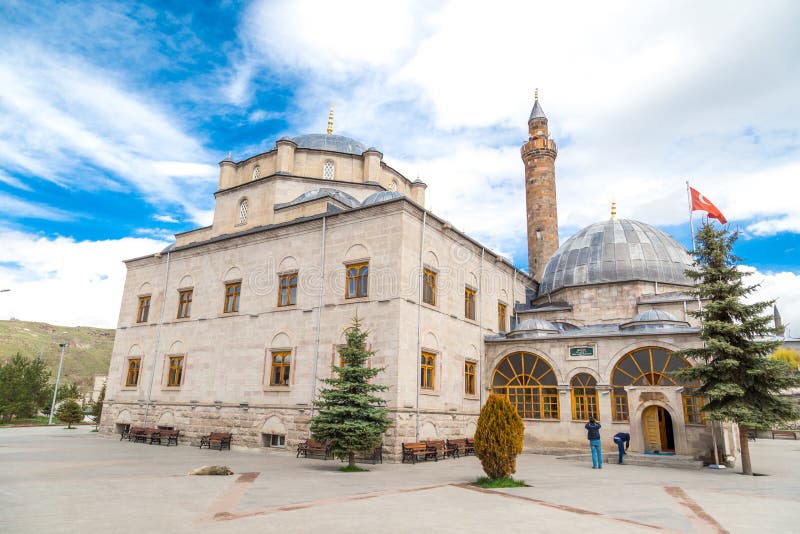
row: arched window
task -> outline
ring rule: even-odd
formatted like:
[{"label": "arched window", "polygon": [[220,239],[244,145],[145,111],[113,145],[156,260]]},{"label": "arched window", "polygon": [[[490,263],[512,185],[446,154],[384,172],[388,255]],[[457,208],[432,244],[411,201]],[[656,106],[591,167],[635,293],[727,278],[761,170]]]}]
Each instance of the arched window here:
[{"label": "arched window", "polygon": [[367,261],[356,264],[347,265],[346,270],[346,298],[366,297],[368,294],[368,276],[369,266]]},{"label": "arched window", "polygon": [[559,419],[559,405],[556,376],[552,368],[545,360],[534,354],[520,352],[509,355],[500,362],[495,369],[492,379],[492,393],[506,396],[515,407],[522,418],[533,419]]},{"label": "arched window", "polygon": [[239,208],[239,220],[238,224],[243,225],[241,224],[246,224],[247,220],[248,212],[248,200],[245,198],[240,201]]},{"label": "arched window", "polygon": [[253,171],[252,178],[252,180],[257,180],[260,176],[260,167],[258,166],[256,166]]},{"label": "arched window", "polygon": [[398,186],[397,181],[393,180],[392,181],[389,188],[390,191],[395,192],[398,190]]},{"label": "arched window", "polygon": [[648,347],[633,351],[625,355],[616,365],[611,376],[611,382],[613,389],[612,405],[613,409],[613,420],[618,421],[629,421],[629,411],[627,395],[624,386],[676,386],[680,385],[671,374],[690,365],[685,359],[665,349],[656,347]]},{"label": "arched window", "polygon": [[589,416],[599,419],[598,401],[596,385],[596,379],[592,376],[584,372],[573,377],[571,381],[572,409],[572,420],[588,420]]},{"label": "arched window", "polygon": [[326,160],[323,165],[323,178],[329,180],[333,180],[335,175],[334,172],[334,162],[331,160]]}]

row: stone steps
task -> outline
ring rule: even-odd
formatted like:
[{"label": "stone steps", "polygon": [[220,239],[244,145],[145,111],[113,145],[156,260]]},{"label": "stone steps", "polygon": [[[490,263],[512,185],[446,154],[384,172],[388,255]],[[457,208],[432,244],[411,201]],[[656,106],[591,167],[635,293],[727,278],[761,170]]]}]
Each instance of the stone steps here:
[{"label": "stone steps", "polygon": [[[666,456],[668,455],[648,455],[640,453],[628,452],[624,459],[625,465],[632,465],[652,467],[661,467],[697,470],[703,468],[703,462],[690,456],[678,455]],[[557,459],[575,462],[591,464],[591,454],[587,453],[580,454],[571,454],[558,456]],[[603,457],[604,463],[613,464],[617,464],[618,456],[616,450],[613,454],[604,452]]]}]

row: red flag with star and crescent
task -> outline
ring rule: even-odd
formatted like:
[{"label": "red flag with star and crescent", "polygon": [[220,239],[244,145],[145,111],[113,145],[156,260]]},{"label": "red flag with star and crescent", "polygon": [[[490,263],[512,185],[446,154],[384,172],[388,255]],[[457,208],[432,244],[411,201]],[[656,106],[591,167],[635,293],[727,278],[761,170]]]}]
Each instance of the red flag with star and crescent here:
[{"label": "red flag with star and crescent", "polygon": [[720,210],[716,206],[697,190],[689,186],[691,197],[691,202],[692,210],[706,211],[709,218],[714,218],[718,220],[724,225],[728,222]]}]

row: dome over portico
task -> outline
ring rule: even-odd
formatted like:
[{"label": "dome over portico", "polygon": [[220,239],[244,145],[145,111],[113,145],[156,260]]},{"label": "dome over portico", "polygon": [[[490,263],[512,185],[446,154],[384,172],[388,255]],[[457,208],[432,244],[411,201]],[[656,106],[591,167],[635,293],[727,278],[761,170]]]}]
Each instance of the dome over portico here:
[{"label": "dome over portico", "polygon": [[693,281],[686,276],[684,271],[693,266],[693,259],[685,248],[675,239],[661,230],[640,221],[621,219],[612,219],[593,224],[579,231],[560,246],[546,266],[538,291],[539,296],[545,295],[566,287],[637,280],[687,286],[693,285]]}]

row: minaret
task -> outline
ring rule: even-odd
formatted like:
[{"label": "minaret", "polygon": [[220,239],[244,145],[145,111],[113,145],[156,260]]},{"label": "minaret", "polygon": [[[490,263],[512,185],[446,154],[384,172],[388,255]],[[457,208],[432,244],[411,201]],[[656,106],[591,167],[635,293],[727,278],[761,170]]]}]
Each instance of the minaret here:
[{"label": "minaret", "polygon": [[529,140],[521,148],[521,155],[525,168],[525,180],[528,244],[528,271],[537,280],[541,280],[545,266],[559,246],[554,163],[557,155],[557,148],[555,142],[549,138],[548,121],[539,103],[537,89],[535,95],[535,102],[528,122],[529,130]]}]

